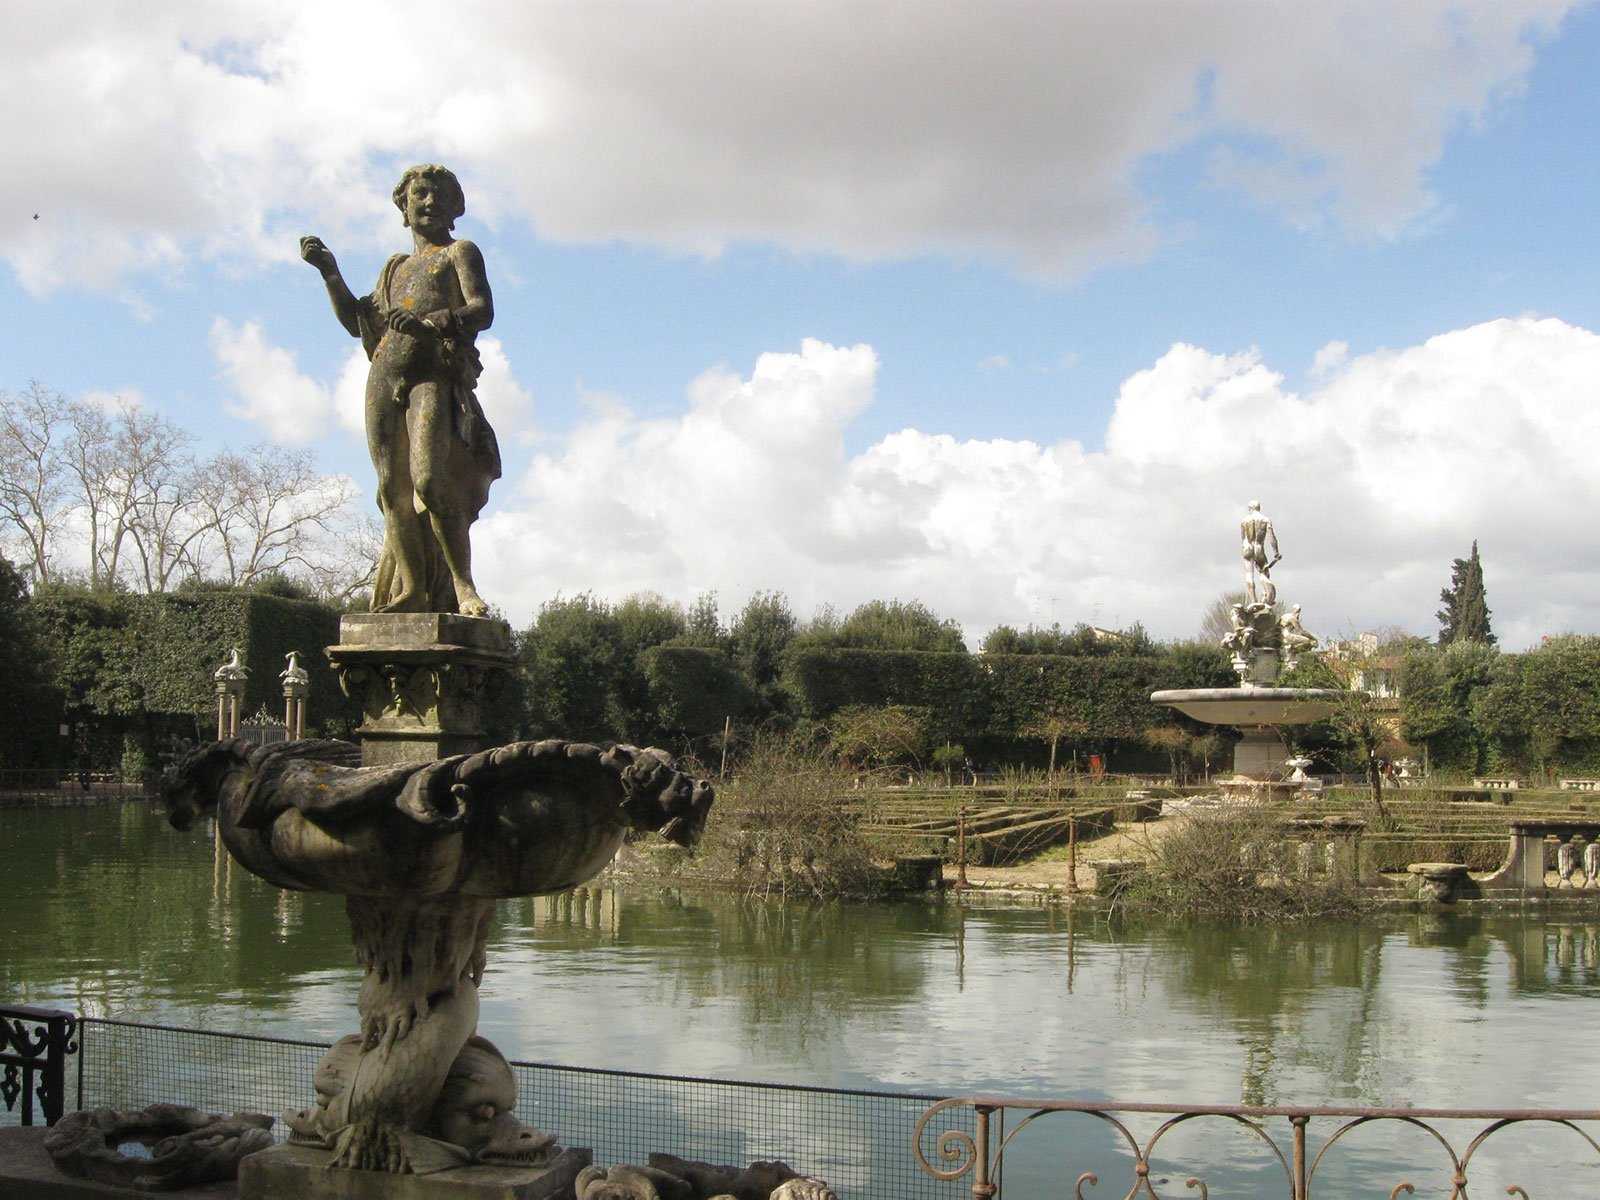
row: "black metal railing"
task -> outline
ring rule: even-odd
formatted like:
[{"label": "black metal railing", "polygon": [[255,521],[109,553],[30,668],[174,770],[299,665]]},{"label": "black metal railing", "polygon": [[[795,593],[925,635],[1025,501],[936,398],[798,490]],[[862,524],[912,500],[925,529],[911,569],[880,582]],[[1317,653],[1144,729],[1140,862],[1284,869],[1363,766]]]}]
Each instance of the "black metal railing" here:
[{"label": "black metal railing", "polygon": [[[1378,1181],[1391,1199],[1426,1188],[1427,1194],[1467,1200],[1469,1175],[1498,1134],[1511,1155],[1492,1164],[1493,1191],[1529,1200],[1530,1194],[1600,1195],[1600,1166],[1589,1153],[1600,1154],[1600,1110],[1472,1110],[1352,1107],[1202,1106],[1021,1100],[984,1097],[943,1099],[923,1113],[910,1148],[927,1177],[945,1184],[969,1179],[974,1200],[989,1200],[1000,1193],[1008,1152],[1015,1156],[1031,1127],[1075,1116],[1089,1119],[1094,1128],[1070,1140],[1057,1135],[1043,1140],[1048,1159],[1058,1160],[1063,1150],[1108,1166],[1079,1170],[1084,1163],[1050,1161],[1042,1171],[1035,1164],[1029,1184],[1048,1175],[1051,1194],[1064,1194],[1068,1182],[1079,1200],[1107,1174],[1108,1190],[1089,1194],[1161,1199],[1161,1188],[1207,1200],[1210,1186],[1202,1175],[1176,1169],[1183,1164],[1225,1165],[1234,1196],[1242,1173],[1253,1174],[1249,1194],[1311,1200],[1321,1171],[1322,1196],[1365,1194]],[[1388,1126],[1416,1136],[1404,1148],[1369,1146],[1369,1160],[1358,1165],[1359,1189],[1352,1186],[1350,1164],[1338,1160],[1373,1129]],[[1512,1170],[1539,1172],[1536,1178],[1506,1176]],[[1542,1132],[1567,1139],[1565,1152]],[[1113,1182],[1108,1171],[1127,1172],[1122,1183]],[[1039,1194],[1035,1187],[1023,1187],[1021,1195]]]},{"label": "black metal railing", "polygon": [[[1600,1111],[1183,1105],[935,1096],[736,1081],[517,1062],[519,1118],[594,1152],[600,1164],[642,1163],[657,1149],[705,1161],[741,1163],[772,1157],[829,1180],[838,1193],[904,1200],[992,1200],[1007,1186],[1014,1197],[1209,1197],[1208,1175],[1226,1177],[1228,1196],[1300,1200],[1325,1196],[1427,1194],[1466,1200],[1469,1178],[1510,1196],[1600,1196]],[[75,1016],[55,1010],[0,1007],[0,1055],[8,1110],[20,1103],[22,1124],[62,1116],[68,1056],[76,1055],[77,1107],[136,1107],[167,1100],[222,1113],[246,1108],[275,1114],[312,1102],[311,1075],[327,1044]]]},{"label": "black metal railing", "polygon": [[19,1112],[21,1125],[34,1125],[35,1105],[47,1126],[56,1123],[64,1113],[66,1058],[77,1051],[78,1018],[70,1012],[29,1007],[0,1007],[0,1095],[8,1112]]},{"label": "black metal railing", "polygon": [[[841,1195],[961,1200],[962,1184],[929,1184],[905,1148],[920,1114],[940,1096],[741,1081],[512,1061],[518,1085],[517,1116],[526,1123],[557,1135],[565,1145],[590,1148],[602,1165],[645,1164],[651,1152],[664,1151],[694,1160],[743,1165],[760,1159],[779,1159],[804,1172],[827,1178]],[[156,1101],[176,1102],[214,1112],[250,1110],[276,1115],[313,1104],[312,1075],[328,1044],[85,1017],[78,1060],[78,1107],[142,1107]]]}]

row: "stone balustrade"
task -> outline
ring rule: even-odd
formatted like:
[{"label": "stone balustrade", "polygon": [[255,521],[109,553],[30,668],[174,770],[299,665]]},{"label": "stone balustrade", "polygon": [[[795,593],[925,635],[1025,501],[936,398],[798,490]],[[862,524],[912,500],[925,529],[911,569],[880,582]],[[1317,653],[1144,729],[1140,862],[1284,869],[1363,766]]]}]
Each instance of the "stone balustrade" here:
[{"label": "stone balustrade", "polygon": [[[1600,890],[1600,820],[1568,820],[1514,821],[1510,827],[1510,847],[1507,861],[1500,870],[1479,884],[1484,891]],[[1547,882],[1547,841],[1552,838],[1556,839],[1555,873],[1558,879],[1552,884]]]}]

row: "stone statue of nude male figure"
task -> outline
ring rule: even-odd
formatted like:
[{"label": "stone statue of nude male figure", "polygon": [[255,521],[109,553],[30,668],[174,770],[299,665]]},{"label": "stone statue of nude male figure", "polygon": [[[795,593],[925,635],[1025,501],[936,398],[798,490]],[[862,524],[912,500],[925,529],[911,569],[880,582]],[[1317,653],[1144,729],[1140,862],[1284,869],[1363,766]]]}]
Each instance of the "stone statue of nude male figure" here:
[{"label": "stone statue of nude male figure", "polygon": [[365,397],[366,434],[378,481],[377,501],[384,520],[384,543],[374,587],[374,611],[482,615],[488,611],[472,580],[469,533],[501,468],[496,440],[476,398],[475,385],[481,366],[473,339],[493,321],[492,299],[480,251],[472,242],[450,235],[455,221],[466,210],[461,187],[451,171],[431,163],[407,169],[392,196],[413,236],[413,252],[389,258],[371,295],[356,297],[341,276],[335,258],[318,236],[301,238],[301,257],[321,272],[337,318],[350,334],[361,338],[371,363]]},{"label": "stone statue of nude male figure", "polygon": [[[1246,566],[1246,593],[1249,601],[1270,605],[1276,602],[1276,588],[1270,577],[1271,568],[1281,559],[1277,537],[1270,520],[1262,512],[1258,501],[1253,500],[1248,503],[1246,516],[1241,523],[1241,554]],[[1272,557],[1268,559],[1268,546]]]}]

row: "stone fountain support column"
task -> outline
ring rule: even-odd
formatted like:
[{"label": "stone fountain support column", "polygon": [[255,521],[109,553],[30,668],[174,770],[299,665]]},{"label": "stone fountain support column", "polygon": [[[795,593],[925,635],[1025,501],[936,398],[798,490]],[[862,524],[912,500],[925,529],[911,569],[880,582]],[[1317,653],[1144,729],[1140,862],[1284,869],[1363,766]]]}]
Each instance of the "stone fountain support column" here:
[{"label": "stone fountain support column", "polygon": [[218,740],[238,736],[243,702],[249,671],[241,662],[239,652],[236,647],[232,652],[229,662],[222,665],[214,673],[218,706]]},{"label": "stone fountain support column", "polygon": [[308,673],[298,663],[298,652],[291,652],[287,655],[288,665],[280,675],[285,703],[285,722],[287,740],[293,741],[304,738],[306,709],[310,688]]},{"label": "stone fountain support column", "polygon": [[1233,764],[1235,775],[1257,780],[1275,780],[1281,778],[1286,770],[1287,752],[1281,738],[1273,727],[1260,725],[1240,725],[1241,739],[1234,747]]}]

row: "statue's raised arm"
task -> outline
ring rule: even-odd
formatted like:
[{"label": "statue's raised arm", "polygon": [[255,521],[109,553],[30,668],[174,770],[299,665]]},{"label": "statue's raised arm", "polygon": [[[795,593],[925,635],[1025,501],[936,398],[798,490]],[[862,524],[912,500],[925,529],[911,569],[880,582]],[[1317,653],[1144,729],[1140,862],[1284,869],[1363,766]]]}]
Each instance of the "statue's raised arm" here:
[{"label": "statue's raised arm", "polygon": [[362,336],[359,322],[362,306],[341,275],[335,257],[318,236],[308,235],[300,239],[301,258],[319,271],[323,278],[337,318],[351,336]]},{"label": "statue's raised arm", "polygon": [[375,611],[486,614],[487,608],[472,580],[469,532],[502,470],[496,441],[474,392],[481,365],[473,339],[493,321],[493,302],[481,253],[473,243],[452,237],[454,223],[465,211],[464,194],[454,174],[431,163],[406,170],[392,196],[413,236],[412,253],[391,256],[370,295],[357,298],[344,280],[333,255],[318,236],[301,238],[301,256],[321,273],[337,318],[350,335],[361,337],[371,362],[365,400],[365,422],[369,448],[378,478],[378,504],[384,520],[384,542],[374,589]]}]

